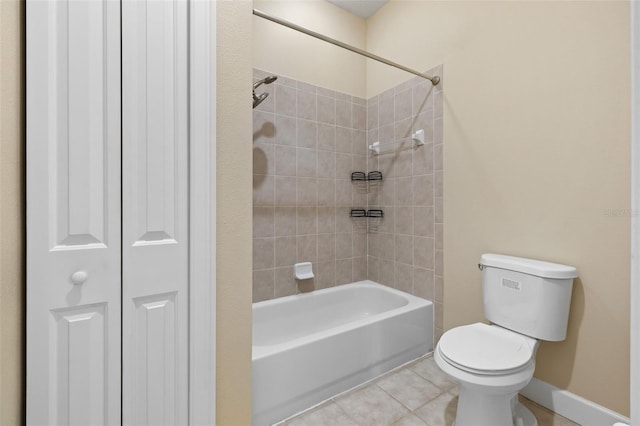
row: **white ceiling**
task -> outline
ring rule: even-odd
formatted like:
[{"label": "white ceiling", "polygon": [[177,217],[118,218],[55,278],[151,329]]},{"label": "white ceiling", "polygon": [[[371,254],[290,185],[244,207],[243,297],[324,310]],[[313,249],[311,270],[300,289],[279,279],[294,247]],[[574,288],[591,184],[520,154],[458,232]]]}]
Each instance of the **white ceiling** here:
[{"label": "white ceiling", "polygon": [[373,15],[378,10],[390,0],[327,0],[330,2],[354,14],[366,19]]}]

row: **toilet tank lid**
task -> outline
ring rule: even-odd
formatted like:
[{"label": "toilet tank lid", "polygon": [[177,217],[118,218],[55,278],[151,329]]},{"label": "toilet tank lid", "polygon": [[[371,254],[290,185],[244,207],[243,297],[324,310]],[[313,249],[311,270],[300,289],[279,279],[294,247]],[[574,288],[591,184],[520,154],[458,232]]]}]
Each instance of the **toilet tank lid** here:
[{"label": "toilet tank lid", "polygon": [[577,269],[571,266],[530,259],[516,257],[497,254],[483,254],[481,257],[480,265],[488,267],[492,267],[524,273],[544,278],[561,279],[568,279],[578,277]]}]

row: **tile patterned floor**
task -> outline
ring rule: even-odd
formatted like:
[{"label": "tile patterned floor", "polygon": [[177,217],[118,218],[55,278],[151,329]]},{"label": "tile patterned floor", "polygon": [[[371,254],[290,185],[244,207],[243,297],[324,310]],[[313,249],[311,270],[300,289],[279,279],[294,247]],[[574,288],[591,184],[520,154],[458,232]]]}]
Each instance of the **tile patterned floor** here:
[{"label": "tile patterned floor", "polygon": [[[313,408],[303,412],[278,424],[280,426],[450,426],[454,418],[457,405],[457,385],[448,378],[437,366],[432,357],[428,355],[360,386],[337,396]],[[534,413],[538,420],[538,426],[577,426],[576,424],[521,396],[519,400]]]}]

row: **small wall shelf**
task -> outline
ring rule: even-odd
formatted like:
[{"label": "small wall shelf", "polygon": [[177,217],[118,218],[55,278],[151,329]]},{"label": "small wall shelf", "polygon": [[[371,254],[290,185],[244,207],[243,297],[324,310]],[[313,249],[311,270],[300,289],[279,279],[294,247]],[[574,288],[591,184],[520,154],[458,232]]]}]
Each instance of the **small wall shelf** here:
[{"label": "small wall shelf", "polygon": [[372,209],[368,210],[362,209],[351,209],[350,213],[350,217],[357,218],[369,217],[374,218],[380,218],[384,217],[384,214],[383,210],[377,209]]},{"label": "small wall shelf", "polygon": [[351,176],[351,180],[354,181],[380,181],[383,179],[382,172],[378,171],[373,171],[366,174],[363,172],[352,172]]},{"label": "small wall shelf", "polygon": [[411,138],[407,138],[399,139],[394,141],[382,143],[378,141],[368,146],[369,151],[374,155],[379,155],[382,147],[393,145],[398,143],[405,142],[409,140],[413,141],[415,147],[421,146],[425,144],[425,134],[423,129],[420,129],[412,134]]},{"label": "small wall shelf", "polygon": [[359,193],[366,194],[372,191],[377,189],[381,184],[383,177],[382,172],[378,171],[372,171],[366,174],[363,172],[352,172],[351,176],[351,180],[355,185]]},{"label": "small wall shelf", "polygon": [[368,210],[360,209],[352,209],[350,213],[350,217],[355,219],[354,221],[357,228],[363,232],[376,231],[381,223],[384,216],[384,212],[379,209],[372,209]]}]

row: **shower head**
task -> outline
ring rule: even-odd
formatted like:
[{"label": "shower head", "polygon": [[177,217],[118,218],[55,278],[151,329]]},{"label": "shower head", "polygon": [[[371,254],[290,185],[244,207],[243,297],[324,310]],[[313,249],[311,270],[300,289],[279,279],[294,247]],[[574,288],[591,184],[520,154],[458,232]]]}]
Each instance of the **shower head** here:
[{"label": "shower head", "polygon": [[268,97],[268,93],[263,93],[258,96],[257,97],[254,91],[253,98],[253,108],[255,108],[261,103]]},{"label": "shower head", "polygon": [[253,84],[253,108],[255,108],[261,103],[268,97],[268,93],[263,93],[259,95],[256,95],[255,90],[263,84],[270,84],[277,80],[278,76],[268,76],[258,81]]},{"label": "shower head", "polygon": [[254,90],[258,88],[260,85],[265,84],[270,84],[277,80],[278,77],[273,75],[272,76],[268,76],[258,81],[253,84],[253,88]]}]

